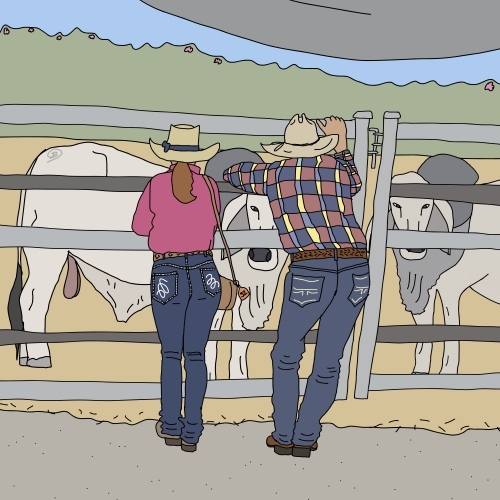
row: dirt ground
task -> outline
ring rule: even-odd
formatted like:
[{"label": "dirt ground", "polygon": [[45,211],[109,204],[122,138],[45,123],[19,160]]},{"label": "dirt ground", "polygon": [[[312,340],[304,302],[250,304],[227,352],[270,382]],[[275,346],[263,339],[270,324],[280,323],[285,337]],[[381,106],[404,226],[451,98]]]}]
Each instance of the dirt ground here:
[{"label": "dirt ground", "polygon": [[469,431],[454,438],[423,430],[365,429],[357,428],[339,429],[330,424],[324,426],[316,451],[308,459],[277,455],[265,446],[265,438],[273,429],[273,424],[248,422],[240,425],[206,425],[196,453],[186,453],[175,447],[167,447],[156,435],[153,421],[145,421],[136,425],[97,425],[91,420],[77,420],[66,414],[28,413],[17,412],[0,412],[0,448],[2,456],[2,497],[11,500],[93,499],[134,500],[141,498],[244,500],[283,498],[296,500],[355,499],[418,500],[424,498],[444,500],[490,500],[498,497],[500,482],[498,467],[500,456],[500,435],[498,431]]},{"label": "dirt ground", "polygon": [[[334,423],[338,426],[424,428],[447,434],[461,434],[468,428],[483,429],[500,427],[499,404],[500,390],[463,391],[419,390],[373,392],[367,401],[354,400],[353,393],[360,322],[358,321],[350,366],[349,397],[347,401],[338,401],[326,415],[324,421]],[[20,367],[15,359],[13,346],[0,347],[0,380],[61,380],[158,382],[160,370],[160,355],[158,345],[115,343],[89,343],[51,344],[53,367],[49,370],[39,370]],[[54,292],[47,320],[47,331],[153,331],[154,323],[149,307],[133,316],[127,323],[117,323],[107,302],[84,279],[79,296],[71,300],[63,299],[61,278]],[[19,411],[66,411],[78,418],[91,418],[101,421],[134,424],[146,419],[157,419],[159,401],[93,402],[44,402],[14,401],[0,401],[0,409]],[[49,138],[2,138],[0,142],[0,172],[6,174],[25,173],[36,156],[45,148],[78,142],[65,139]],[[232,400],[205,400],[204,420],[214,422],[269,421],[272,409],[268,397]],[[462,342],[459,373],[488,373],[500,371],[500,346],[494,343]],[[412,316],[405,311],[400,299],[393,253],[388,251],[380,325],[413,324]],[[415,344],[377,344],[372,372],[391,374],[406,374],[412,371]],[[500,306],[468,290],[462,297],[460,310],[462,324],[500,326]],[[6,305],[14,278],[16,259],[16,249],[0,249],[0,305],[0,329],[10,329]],[[270,352],[272,344],[251,344],[248,353],[250,378],[271,378]],[[15,225],[19,199],[19,191],[0,191],[0,224]],[[95,141],[113,146],[156,163],[161,162],[150,150],[147,144],[127,142]],[[479,184],[497,179],[500,160],[469,160],[480,175]],[[365,226],[372,214],[372,203],[378,169],[368,168]],[[425,157],[398,156],[394,168],[395,174],[417,169]],[[230,343],[220,342],[217,368],[219,378],[227,378]],[[276,329],[282,300],[280,291],[286,270],[285,265],[275,298],[273,312],[265,328]],[[435,343],[430,373],[439,373],[443,349],[443,343]],[[311,370],[314,346],[308,346],[301,365],[300,375],[305,378]],[[437,307],[435,322],[443,324],[442,311]],[[229,318],[226,314],[222,329],[227,328]]]}]

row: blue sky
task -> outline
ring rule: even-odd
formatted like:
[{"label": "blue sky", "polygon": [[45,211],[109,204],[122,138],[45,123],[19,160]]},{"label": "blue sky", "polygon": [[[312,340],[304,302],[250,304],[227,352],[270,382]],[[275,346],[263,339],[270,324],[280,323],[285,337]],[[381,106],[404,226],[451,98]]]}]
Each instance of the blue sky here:
[{"label": "blue sky", "polygon": [[435,81],[441,85],[447,85],[459,82],[474,84],[490,79],[500,82],[500,50],[484,54],[437,60],[387,61],[375,62],[352,61],[318,56],[273,48],[226,34],[158,11],[136,0],[0,0],[0,25],[7,25],[13,28],[34,27],[41,29],[52,36],[60,32],[65,35],[78,28],[85,32],[89,32],[120,45],[131,44],[135,49],[147,43],[156,48],[168,42],[176,45],[195,44],[201,52],[214,56],[221,56],[230,62],[252,60],[260,64],[278,63],[283,69],[293,64],[303,68],[317,68],[335,76],[347,76],[367,84],[379,84],[387,82],[403,85],[415,81],[422,83]]}]

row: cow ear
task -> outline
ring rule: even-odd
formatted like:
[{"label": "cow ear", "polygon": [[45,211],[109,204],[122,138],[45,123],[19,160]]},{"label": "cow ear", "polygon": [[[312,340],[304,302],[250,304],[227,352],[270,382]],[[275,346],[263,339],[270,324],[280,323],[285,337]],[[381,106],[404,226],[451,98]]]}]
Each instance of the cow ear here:
[{"label": "cow ear", "polygon": [[[225,260],[227,257],[227,253],[225,249],[221,249],[221,260]],[[240,252],[243,249],[238,249],[234,250],[230,249],[230,255],[232,256]]]},{"label": "cow ear", "polygon": [[[247,221],[245,228],[240,219],[247,217],[247,213],[242,213],[242,209],[246,207],[247,199],[247,194],[242,194],[228,203],[225,207],[221,223],[223,231],[229,230],[230,226],[232,230],[245,229],[249,228]],[[227,259],[227,255],[225,249],[221,249],[221,260]],[[240,249],[230,249],[231,256],[242,250]],[[232,225],[236,227],[231,227]]]},{"label": "cow ear", "polygon": [[[447,201],[441,200],[434,200],[435,209],[439,212],[443,219],[446,225],[448,232],[453,232],[453,211],[450,205]],[[451,255],[451,249],[439,249],[448,255]]]},{"label": "cow ear", "polygon": [[369,222],[367,227],[365,237],[367,245],[367,251],[370,252],[371,242],[372,229],[373,217],[372,217]]},{"label": "cow ear", "polygon": [[246,206],[247,200],[248,195],[242,194],[228,203],[224,211],[221,224],[223,230],[228,230],[229,227],[243,208]]},{"label": "cow ear", "polygon": [[[393,230],[395,227],[396,226],[394,218],[392,211],[389,211],[388,216],[388,222],[387,229],[389,230]],[[397,226],[396,229],[398,229]]]},{"label": "cow ear", "polygon": [[443,200],[434,200],[434,204],[441,214],[446,224],[448,232],[452,232],[454,227],[453,220],[453,212],[451,206],[447,201]]}]

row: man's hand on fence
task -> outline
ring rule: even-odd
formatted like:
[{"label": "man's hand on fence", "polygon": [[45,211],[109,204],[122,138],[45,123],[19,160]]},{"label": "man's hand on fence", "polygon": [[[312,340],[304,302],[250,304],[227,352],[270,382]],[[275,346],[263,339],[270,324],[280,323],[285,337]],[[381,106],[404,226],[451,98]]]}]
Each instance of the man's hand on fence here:
[{"label": "man's hand on fence", "polygon": [[336,150],[340,152],[347,149],[347,128],[345,123],[343,119],[339,117],[331,116],[324,119],[326,123],[324,126],[320,120],[316,120],[317,124],[326,135],[339,135],[339,141]]}]

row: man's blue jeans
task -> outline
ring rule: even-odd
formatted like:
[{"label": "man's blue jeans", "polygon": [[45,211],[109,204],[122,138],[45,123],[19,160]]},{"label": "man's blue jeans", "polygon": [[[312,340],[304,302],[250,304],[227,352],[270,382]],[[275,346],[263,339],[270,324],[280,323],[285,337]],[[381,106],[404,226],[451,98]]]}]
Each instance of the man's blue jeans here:
[{"label": "man's blue jeans", "polygon": [[[203,430],[202,415],[202,407],[207,385],[207,370],[205,360],[205,349],[209,337],[211,325],[219,304],[220,296],[220,278],[211,255],[199,254],[186,256],[174,257],[156,261],[153,266],[151,281],[152,309],[161,344],[162,361],[161,376],[161,406],[160,417],[163,433],[174,436],[180,436],[186,443],[197,444]],[[184,353],[186,371],[184,417],[181,416],[182,396],[182,384],[181,357]]]},{"label": "man's blue jeans", "polygon": [[[273,366],[273,392],[272,401],[274,408],[273,418],[275,423],[274,439],[285,445],[292,443],[301,446],[312,446],[318,438],[322,428],[320,421],[334,402],[338,384],[340,364],[344,348],[368,294],[370,281],[368,260],[362,259],[325,258],[304,260],[291,264],[285,280],[283,304],[278,331],[278,338],[271,354]],[[312,372],[308,380],[304,396],[297,419],[297,410],[299,394],[299,364],[305,349],[304,337],[319,319],[320,321]]]}]

